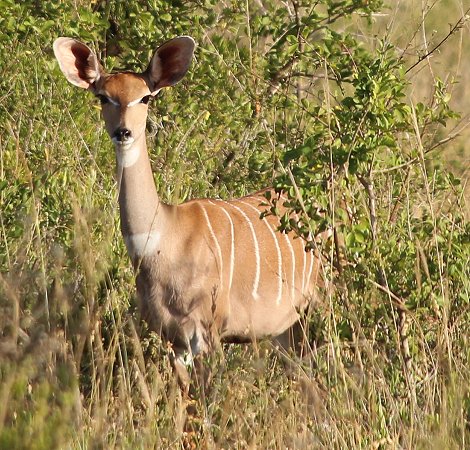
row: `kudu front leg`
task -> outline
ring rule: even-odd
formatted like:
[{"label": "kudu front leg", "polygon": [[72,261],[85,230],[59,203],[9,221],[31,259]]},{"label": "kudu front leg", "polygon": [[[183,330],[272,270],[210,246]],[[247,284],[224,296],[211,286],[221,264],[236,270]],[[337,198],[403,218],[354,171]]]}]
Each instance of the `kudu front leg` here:
[{"label": "kudu front leg", "polygon": [[204,400],[211,380],[211,370],[210,366],[207,362],[213,350],[213,346],[207,343],[211,341],[207,339],[203,340],[199,337],[201,333],[195,332],[187,347],[175,349],[172,354],[171,361],[178,383],[184,395],[190,398]]},{"label": "kudu front leg", "polygon": [[205,414],[206,406],[206,400],[211,379],[211,369],[207,362],[210,357],[210,352],[207,348],[195,354],[190,350],[178,350],[174,352],[171,359],[175,375],[180,386],[185,404],[184,413],[184,419],[181,420],[182,430],[187,437],[199,432],[201,428]]},{"label": "kudu front leg", "polygon": [[184,396],[186,397],[188,396],[191,383],[191,369],[192,363],[190,354],[185,350],[174,350],[170,356],[170,361],[179,386]]}]

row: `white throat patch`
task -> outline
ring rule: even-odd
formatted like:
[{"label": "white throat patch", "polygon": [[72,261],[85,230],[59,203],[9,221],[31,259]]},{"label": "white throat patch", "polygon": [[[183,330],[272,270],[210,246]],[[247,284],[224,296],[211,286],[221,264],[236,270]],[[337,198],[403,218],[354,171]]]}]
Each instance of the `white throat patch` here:
[{"label": "white throat patch", "polygon": [[160,242],[160,238],[161,236],[159,232],[153,231],[154,232],[142,233],[124,236],[125,245],[131,258],[149,256],[153,254],[157,249]]},{"label": "white throat patch", "polygon": [[121,145],[116,143],[113,138],[113,142],[115,146],[116,156],[118,166],[123,167],[129,167],[134,165],[137,161],[140,155],[140,150],[139,146],[133,146],[134,141],[133,140],[126,145]]}]

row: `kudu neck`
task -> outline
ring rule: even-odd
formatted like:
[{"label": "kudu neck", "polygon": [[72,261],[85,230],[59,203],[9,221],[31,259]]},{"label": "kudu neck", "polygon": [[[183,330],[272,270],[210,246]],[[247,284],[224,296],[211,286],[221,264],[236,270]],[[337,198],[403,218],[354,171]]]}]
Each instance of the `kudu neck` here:
[{"label": "kudu neck", "polygon": [[135,141],[132,147],[127,150],[116,150],[117,170],[117,178],[119,193],[119,200],[121,224],[121,229],[124,236],[132,235],[142,233],[147,233],[157,228],[165,207],[160,201],[155,185],[146,143],[145,136],[143,136]]}]

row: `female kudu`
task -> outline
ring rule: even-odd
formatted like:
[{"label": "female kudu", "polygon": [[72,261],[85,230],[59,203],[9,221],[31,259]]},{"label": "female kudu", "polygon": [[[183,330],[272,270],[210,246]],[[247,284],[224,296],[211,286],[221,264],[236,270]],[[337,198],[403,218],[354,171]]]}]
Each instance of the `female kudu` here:
[{"label": "female kudu", "polygon": [[183,36],[168,41],[156,50],[144,73],[106,73],[89,47],[74,39],[62,37],[54,41],[54,53],[68,82],[90,91],[101,100],[105,127],[115,147],[117,165],[121,227],[123,238],[135,269],[137,289],[142,315],[152,329],[160,333],[172,344],[174,351],[173,363],[181,384],[188,385],[189,377],[184,361],[185,352],[194,355],[208,352],[214,342],[237,342],[267,337],[282,337],[299,318],[299,314],[314,296],[316,287],[321,281],[320,259],[305,250],[303,241],[277,231],[279,220],[274,216],[261,217],[264,191],[230,201],[215,199],[197,199],[178,205],[167,205],[160,200],[154,182],[146,142],[145,131],[149,100],[163,88],[174,85],[181,80],[189,68],[195,46],[193,39]]}]

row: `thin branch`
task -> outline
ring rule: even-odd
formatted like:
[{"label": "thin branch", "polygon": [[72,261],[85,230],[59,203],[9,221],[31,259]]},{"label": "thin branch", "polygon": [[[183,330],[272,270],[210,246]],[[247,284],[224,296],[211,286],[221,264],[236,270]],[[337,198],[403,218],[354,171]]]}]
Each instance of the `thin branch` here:
[{"label": "thin branch", "polygon": [[[440,146],[461,136],[462,131],[466,129],[470,124],[470,120],[466,120],[468,121],[460,128],[456,131],[449,133],[449,135],[441,140],[435,143],[424,151],[425,154],[427,154]],[[454,130],[456,129],[458,125],[454,128]]]},{"label": "thin branch", "polygon": [[370,220],[372,235],[372,239],[373,245],[375,245],[377,233],[377,223],[376,202],[376,198],[373,183],[371,179],[361,175],[357,175],[359,180],[365,189],[367,193],[369,201],[369,208]]},{"label": "thin branch", "polygon": [[[295,16],[295,20],[297,27],[297,34],[298,50],[301,55],[304,49],[302,37],[302,26],[300,14],[299,9],[299,5],[297,0],[293,0],[292,2],[294,10]],[[302,89],[302,84],[301,79],[298,79],[296,85],[297,94],[297,98],[299,102],[301,101]]]},{"label": "thin branch", "polygon": [[271,75],[269,82],[269,86],[267,90],[267,96],[273,95],[277,91],[281,84],[284,79],[289,76],[289,72],[292,68],[295,62],[297,61],[298,57],[294,55],[294,56],[289,59],[281,68]]},{"label": "thin branch", "polygon": [[433,48],[425,54],[420,57],[414,64],[407,69],[405,73],[409,72],[418,65],[424,60],[428,58],[431,55],[445,43],[458,29],[462,27],[468,18],[467,16],[470,11],[470,8],[468,8],[463,15],[450,30],[448,34]]},{"label": "thin branch", "polygon": [[369,282],[377,288],[389,296],[392,301],[393,305],[400,311],[407,312],[410,310],[406,307],[405,302],[402,298],[399,297],[395,294],[386,286],[384,286],[371,279],[368,279]]},{"label": "thin branch", "polygon": [[399,165],[387,168],[374,170],[373,169],[372,174],[381,174],[391,172],[395,170],[396,170],[407,167],[413,164],[418,161],[419,157],[415,157],[408,161]]}]

